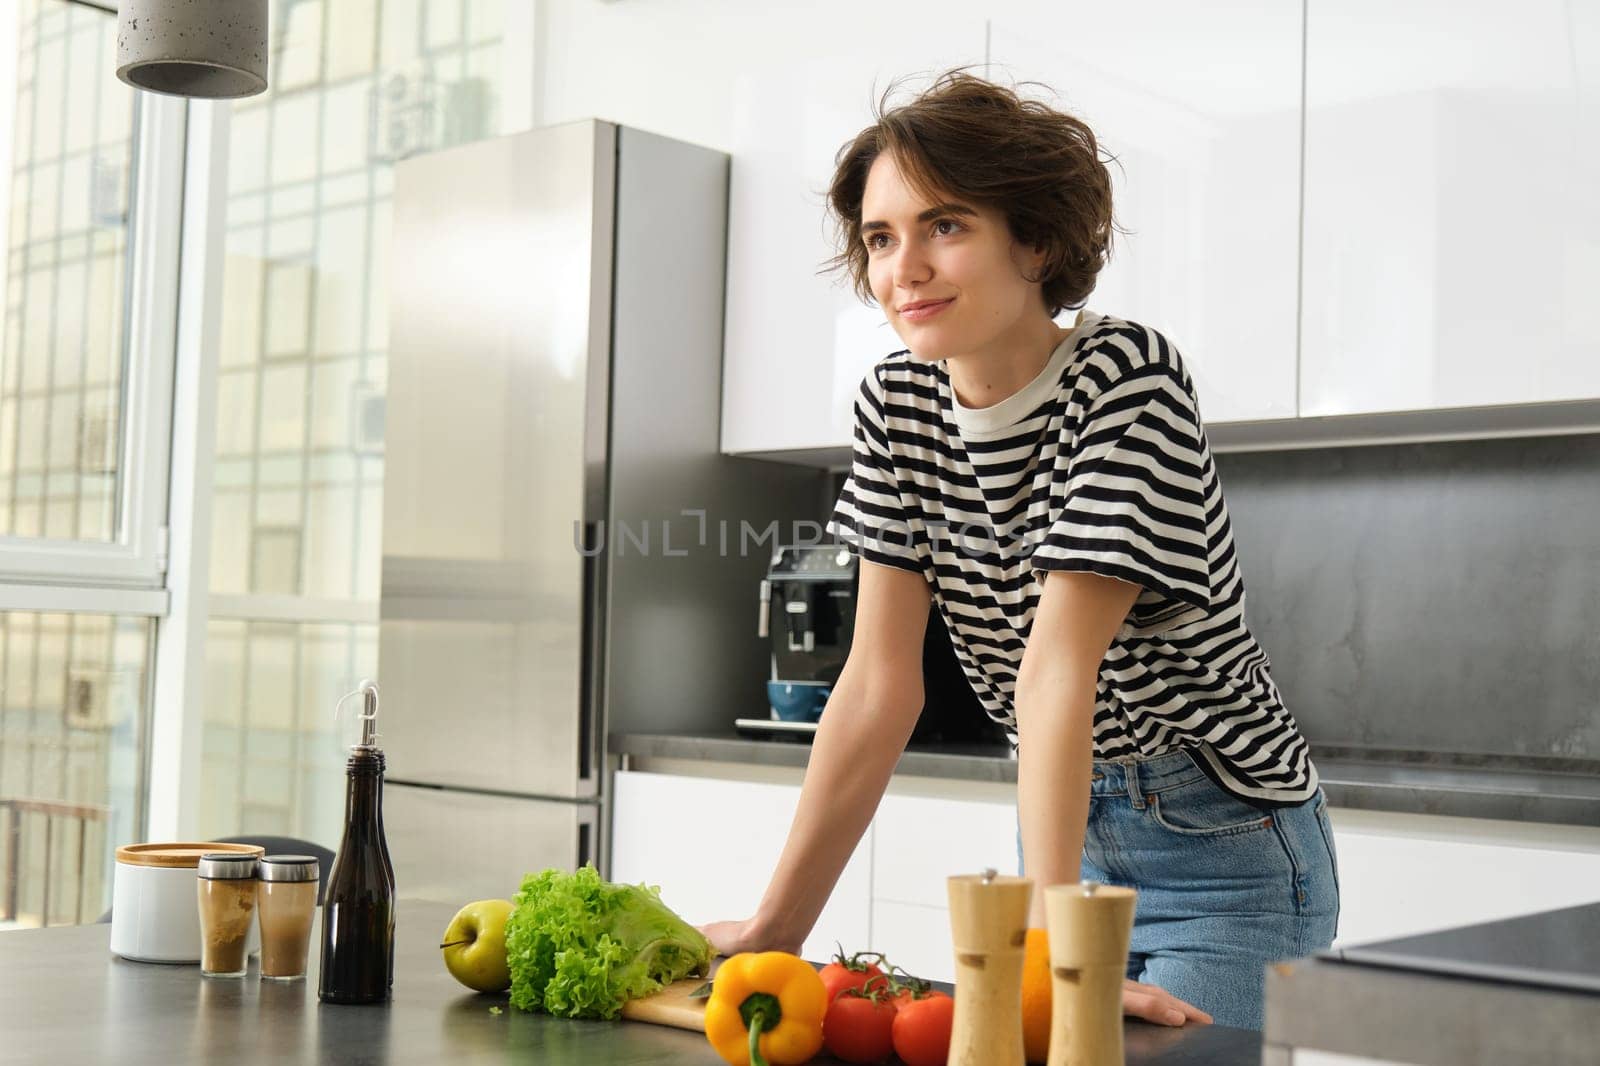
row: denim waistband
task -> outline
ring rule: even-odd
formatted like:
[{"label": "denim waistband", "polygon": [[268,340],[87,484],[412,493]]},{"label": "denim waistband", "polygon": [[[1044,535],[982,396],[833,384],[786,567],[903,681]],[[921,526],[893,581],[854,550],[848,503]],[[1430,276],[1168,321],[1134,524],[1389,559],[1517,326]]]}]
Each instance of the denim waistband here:
[{"label": "denim waistband", "polygon": [[1175,787],[1207,776],[1198,764],[1198,757],[1191,755],[1186,748],[1157,756],[1093,761],[1091,775],[1091,795],[1109,796],[1130,794],[1130,783],[1134,786],[1132,792],[1136,796]]}]

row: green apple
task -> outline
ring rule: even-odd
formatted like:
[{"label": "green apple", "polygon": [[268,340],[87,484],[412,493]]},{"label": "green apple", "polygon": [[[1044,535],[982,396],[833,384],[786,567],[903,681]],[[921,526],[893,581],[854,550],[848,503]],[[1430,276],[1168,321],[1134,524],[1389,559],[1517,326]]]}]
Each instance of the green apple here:
[{"label": "green apple", "polygon": [[461,984],[480,992],[498,992],[509,988],[511,984],[505,942],[505,925],[514,905],[510,900],[490,899],[470,903],[460,909],[447,926],[440,946],[447,969]]}]

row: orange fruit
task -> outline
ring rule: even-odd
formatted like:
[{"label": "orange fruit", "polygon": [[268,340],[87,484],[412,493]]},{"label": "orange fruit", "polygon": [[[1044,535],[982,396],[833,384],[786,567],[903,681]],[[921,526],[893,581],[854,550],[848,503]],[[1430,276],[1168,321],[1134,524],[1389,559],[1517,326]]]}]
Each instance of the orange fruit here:
[{"label": "orange fruit", "polygon": [[1021,992],[1021,1006],[1025,1057],[1030,1064],[1047,1062],[1052,1012],[1052,992],[1051,969],[1046,930],[1042,928],[1030,928],[1026,931]]}]

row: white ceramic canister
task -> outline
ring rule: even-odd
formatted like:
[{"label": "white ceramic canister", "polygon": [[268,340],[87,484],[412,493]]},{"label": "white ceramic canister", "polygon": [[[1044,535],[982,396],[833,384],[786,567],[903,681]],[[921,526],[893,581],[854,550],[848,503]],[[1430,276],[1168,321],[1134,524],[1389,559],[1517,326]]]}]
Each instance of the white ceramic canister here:
[{"label": "white ceramic canister", "polygon": [[[202,854],[222,852],[248,853],[260,858],[266,849],[256,845],[213,843],[151,843],[120,846],[116,851],[110,948],[112,953],[133,961],[198,965],[202,953],[197,897],[197,866]],[[259,931],[252,922],[248,952],[259,951]]]}]

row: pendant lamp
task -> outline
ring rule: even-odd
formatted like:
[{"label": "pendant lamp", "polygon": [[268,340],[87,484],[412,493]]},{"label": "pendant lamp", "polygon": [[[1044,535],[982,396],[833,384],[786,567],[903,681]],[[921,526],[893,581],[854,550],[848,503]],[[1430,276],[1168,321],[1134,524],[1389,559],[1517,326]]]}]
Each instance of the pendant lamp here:
[{"label": "pendant lamp", "polygon": [[268,0],[121,0],[119,17],[117,77],[134,88],[174,96],[217,99],[246,97],[260,93],[267,88],[268,46]]}]

